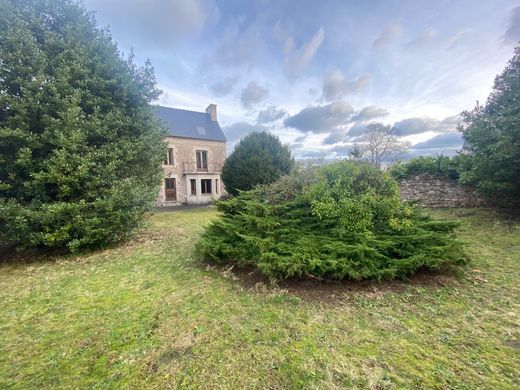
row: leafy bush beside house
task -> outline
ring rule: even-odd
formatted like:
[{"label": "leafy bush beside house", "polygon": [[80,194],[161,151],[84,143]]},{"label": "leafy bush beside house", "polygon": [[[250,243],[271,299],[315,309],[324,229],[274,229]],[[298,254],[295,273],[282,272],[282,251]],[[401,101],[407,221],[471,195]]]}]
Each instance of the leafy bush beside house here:
[{"label": "leafy bush beside house", "polygon": [[454,238],[454,228],[458,225],[453,222],[437,221],[423,215],[420,211],[400,202],[397,183],[388,175],[367,163],[340,161],[321,168],[314,174],[306,176],[299,174],[294,178],[283,178],[274,184],[243,193],[229,200],[218,202],[218,208],[224,215],[207,227],[201,238],[198,249],[202,257],[215,261],[232,261],[244,266],[253,266],[269,277],[280,278],[292,278],[311,277],[341,279],[366,279],[405,278],[420,269],[436,269],[447,266],[465,263],[466,259],[461,243]]},{"label": "leafy bush beside house", "polygon": [[236,195],[241,191],[249,190],[260,184],[268,184],[274,182],[283,175],[288,174],[294,166],[294,160],[291,155],[289,148],[281,143],[277,136],[265,132],[255,132],[247,136],[240,140],[229,157],[225,161],[222,171],[222,179],[229,193]]},{"label": "leafy bush beside house", "polygon": [[161,161],[164,155],[163,134],[149,103],[158,97],[153,70],[148,62],[142,69],[133,63],[132,58],[123,59],[107,30],[97,29],[94,17],[77,2],[70,0],[43,1],[39,0],[0,0],[1,9],[0,18],[0,109],[0,240],[2,245],[67,247],[71,250],[113,242],[124,238],[141,224],[143,216],[156,198],[161,176]]}]

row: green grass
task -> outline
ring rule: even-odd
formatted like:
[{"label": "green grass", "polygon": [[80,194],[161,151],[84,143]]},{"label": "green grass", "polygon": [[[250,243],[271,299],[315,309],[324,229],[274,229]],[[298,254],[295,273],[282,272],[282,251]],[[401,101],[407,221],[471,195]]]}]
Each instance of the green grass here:
[{"label": "green grass", "polygon": [[0,263],[0,388],[346,388],[437,388],[441,389],[516,388],[520,387],[520,223],[507,221],[487,210],[445,210],[432,212],[438,217],[459,217],[463,223],[459,232],[472,258],[471,264],[457,277],[442,275],[422,276],[407,283],[325,285],[288,283],[279,287],[247,281],[248,274],[228,272],[225,268],[208,266],[195,261],[192,251],[202,226],[217,215],[210,209],[159,213],[153,216],[151,227],[130,244],[85,255]]}]

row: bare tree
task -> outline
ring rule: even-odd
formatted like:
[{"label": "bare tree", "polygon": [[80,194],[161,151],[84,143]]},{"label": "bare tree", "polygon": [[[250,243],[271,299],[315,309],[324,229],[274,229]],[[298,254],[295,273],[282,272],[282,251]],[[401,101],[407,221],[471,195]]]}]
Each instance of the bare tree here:
[{"label": "bare tree", "polygon": [[380,168],[384,162],[392,162],[403,152],[407,150],[410,146],[407,142],[400,141],[397,136],[394,128],[390,126],[386,126],[381,123],[374,123],[368,125],[362,139],[363,141],[363,149],[370,163]]},{"label": "bare tree", "polygon": [[358,143],[354,143],[351,150],[349,152],[349,156],[351,160],[361,160],[363,156],[364,152],[362,148]]}]

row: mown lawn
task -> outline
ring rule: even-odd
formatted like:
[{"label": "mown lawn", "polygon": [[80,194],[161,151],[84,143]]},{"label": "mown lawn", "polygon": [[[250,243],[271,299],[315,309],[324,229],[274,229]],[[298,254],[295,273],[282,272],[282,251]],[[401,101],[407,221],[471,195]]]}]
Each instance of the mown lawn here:
[{"label": "mown lawn", "polygon": [[447,210],[434,212],[438,217],[458,217],[464,222],[459,235],[467,243],[472,262],[461,275],[422,275],[407,283],[321,285],[313,283],[269,285],[246,273],[202,264],[195,260],[192,251],[202,226],[217,215],[213,209],[157,213],[153,216],[151,227],[131,243],[107,250],[74,257],[46,258],[23,263],[5,262],[0,264],[0,388],[295,388],[432,388],[503,389],[520,387],[520,222],[511,222],[487,210]]}]

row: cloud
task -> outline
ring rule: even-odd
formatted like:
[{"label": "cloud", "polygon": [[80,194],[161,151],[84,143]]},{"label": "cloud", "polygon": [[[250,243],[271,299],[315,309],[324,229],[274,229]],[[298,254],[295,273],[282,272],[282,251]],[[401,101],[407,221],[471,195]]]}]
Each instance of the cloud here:
[{"label": "cloud", "polygon": [[137,44],[148,47],[154,47],[162,49],[169,48],[182,38],[195,36],[199,34],[207,23],[217,24],[220,16],[219,9],[213,0],[180,0],[174,1],[152,0],[145,1],[133,0],[86,0],[86,5],[97,10],[97,17],[101,24],[110,24],[115,36],[121,41],[133,46]]},{"label": "cloud", "polygon": [[210,86],[210,90],[217,96],[224,96],[229,94],[233,89],[233,88],[238,81],[238,77],[230,77],[223,80],[219,81],[215,83]]},{"label": "cloud", "polygon": [[384,117],[389,115],[389,112],[387,110],[373,106],[367,106],[360,111],[354,116],[352,118],[353,121],[358,121],[360,122],[369,121],[373,119]]},{"label": "cloud", "polygon": [[244,136],[256,131],[259,132],[266,131],[269,129],[264,126],[256,124],[252,124],[245,122],[237,122],[229,126],[222,128],[229,142],[233,142],[236,141]]},{"label": "cloud", "polygon": [[254,106],[261,102],[268,94],[268,90],[265,88],[257,84],[256,82],[252,81],[242,90],[241,95],[241,101],[244,107],[250,109]]},{"label": "cloud", "polygon": [[306,139],[308,135],[309,134],[304,134],[300,136],[296,138],[295,138],[293,142],[298,143],[304,142]]},{"label": "cloud", "polygon": [[199,67],[200,72],[206,73],[216,67],[231,68],[251,67],[257,66],[259,62],[265,55],[265,40],[262,34],[262,28],[256,24],[244,24],[240,23],[240,18],[232,18],[225,30],[221,31],[219,35],[213,38],[214,42],[210,41],[212,51],[204,55]]},{"label": "cloud", "polygon": [[379,36],[375,39],[373,43],[373,47],[377,48],[381,48],[385,46],[395,39],[398,36],[402,33],[403,29],[400,25],[396,24],[390,24],[385,27],[381,32]]},{"label": "cloud", "polygon": [[440,121],[436,127],[435,127],[434,131],[441,132],[452,132],[456,130],[457,130],[458,125],[462,122],[462,118],[458,115],[453,116],[447,117]]},{"label": "cloud", "polygon": [[463,141],[462,134],[458,132],[452,133],[440,134],[435,136],[427,141],[421,142],[413,146],[413,149],[437,149],[441,148],[454,149],[462,147]]},{"label": "cloud", "polygon": [[468,28],[461,30],[456,33],[449,38],[446,42],[446,50],[449,50],[455,48],[461,39],[470,33],[472,30]]},{"label": "cloud", "polygon": [[335,153],[337,156],[341,156],[345,157],[348,156],[348,155],[352,149],[352,146],[350,145],[337,145],[329,149],[327,149],[327,152],[331,153]]},{"label": "cloud", "polygon": [[275,106],[271,105],[265,109],[258,112],[257,123],[262,124],[266,123],[270,123],[280,119],[286,116],[287,112],[283,109],[277,109]]},{"label": "cloud", "polygon": [[348,82],[339,70],[335,70],[326,72],[323,82],[322,90],[324,98],[328,101],[336,100],[350,94],[356,94],[366,87],[371,78],[370,74],[366,74],[353,81]]},{"label": "cloud", "polygon": [[304,147],[304,143],[300,142],[294,142],[288,145],[291,150],[295,150],[302,149]]},{"label": "cloud", "polygon": [[345,140],[346,134],[345,130],[341,129],[337,129],[339,130],[333,131],[326,137],[326,138],[322,140],[321,144],[324,145],[332,145],[336,144]]},{"label": "cloud", "polygon": [[353,108],[346,102],[342,101],[338,101],[322,106],[313,106],[305,108],[295,115],[287,118],[284,121],[284,125],[288,127],[292,127],[302,131],[311,131],[317,133],[326,133],[348,123],[354,112]]},{"label": "cloud", "polygon": [[421,35],[412,40],[408,42],[407,47],[413,49],[418,49],[425,46],[426,45],[437,35],[437,31],[434,29],[430,27],[425,30]]},{"label": "cloud", "polygon": [[453,149],[433,148],[430,149],[410,149],[402,153],[399,158],[403,160],[408,160],[415,157],[422,156],[436,156],[441,155],[450,156],[454,156],[458,153],[456,148]]},{"label": "cloud", "polygon": [[419,117],[415,118],[407,118],[395,123],[393,127],[395,128],[397,135],[401,136],[405,136],[430,131],[434,129],[438,125],[439,121],[435,119],[426,117]]},{"label": "cloud", "polygon": [[511,16],[508,27],[503,37],[505,42],[510,42],[514,44],[518,43],[520,40],[520,6],[516,6],[518,7],[513,8],[511,12]]},{"label": "cloud", "polygon": [[321,27],[310,40],[298,48],[294,47],[294,37],[287,37],[284,42],[284,51],[286,55],[284,62],[284,73],[288,79],[293,80],[299,77],[306,68],[323,42],[325,35],[325,31],[323,27]]},{"label": "cloud", "polygon": [[406,136],[430,131],[439,132],[448,132],[456,130],[458,124],[462,119],[458,116],[452,116],[443,119],[442,121],[428,117],[422,117],[408,118],[395,123],[394,126],[397,135],[402,136]]},{"label": "cloud", "polygon": [[348,136],[351,137],[358,137],[363,135],[367,127],[367,124],[363,123],[354,123],[349,129],[347,133]]},{"label": "cloud", "polygon": [[321,158],[319,159],[326,157],[326,151],[322,150],[299,150],[295,155],[296,158],[309,158],[307,159]]}]

